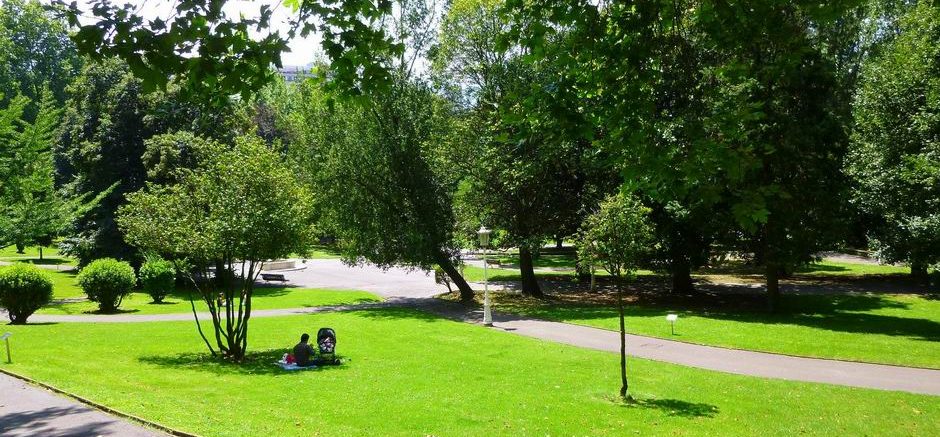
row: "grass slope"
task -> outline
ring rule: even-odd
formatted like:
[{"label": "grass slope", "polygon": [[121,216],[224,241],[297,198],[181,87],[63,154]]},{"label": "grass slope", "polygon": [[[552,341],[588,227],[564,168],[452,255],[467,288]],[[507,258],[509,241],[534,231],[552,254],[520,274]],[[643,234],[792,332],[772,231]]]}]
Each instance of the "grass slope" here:
[{"label": "grass slope", "polygon": [[[667,435],[938,435],[940,431],[940,397],[935,397],[737,376],[636,359],[628,361],[633,393],[641,402],[629,407],[611,400],[618,387],[617,356],[530,339],[437,318],[407,309],[379,309],[367,311],[258,319],[252,322],[250,346],[254,360],[240,367],[208,359],[191,323],[87,324],[13,326],[15,363],[1,366],[115,408],[189,432],[211,436],[298,435]],[[340,367],[293,373],[283,372],[269,364],[295,342],[299,332],[314,332],[320,326],[334,327],[338,334],[338,352],[349,359]]]}]

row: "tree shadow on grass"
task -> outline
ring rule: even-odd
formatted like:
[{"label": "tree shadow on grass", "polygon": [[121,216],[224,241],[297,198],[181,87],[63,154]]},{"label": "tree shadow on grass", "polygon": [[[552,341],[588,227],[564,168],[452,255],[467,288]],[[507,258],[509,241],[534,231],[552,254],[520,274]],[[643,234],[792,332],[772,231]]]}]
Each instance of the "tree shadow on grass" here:
[{"label": "tree shadow on grass", "polygon": [[674,399],[638,399],[631,402],[621,402],[620,405],[627,408],[638,408],[656,410],[662,411],[668,416],[688,418],[715,418],[719,412],[719,408],[714,405],[703,403],[697,403]]},{"label": "tree shadow on grass", "polygon": [[345,311],[345,313],[352,314],[370,319],[381,320],[408,320],[419,321],[429,323],[435,323],[445,321],[445,318],[433,313],[413,307],[405,306],[377,306],[370,308]]},{"label": "tree shadow on grass", "polygon": [[290,371],[283,369],[276,364],[283,356],[283,354],[289,352],[287,348],[279,348],[277,349],[258,350],[248,352],[243,362],[237,363],[205,353],[184,353],[173,355],[158,355],[138,357],[139,362],[180,370],[193,370],[211,373],[218,375],[292,375],[302,373],[343,370],[349,367],[351,362],[349,358],[338,355],[342,364],[318,366],[310,369]]}]

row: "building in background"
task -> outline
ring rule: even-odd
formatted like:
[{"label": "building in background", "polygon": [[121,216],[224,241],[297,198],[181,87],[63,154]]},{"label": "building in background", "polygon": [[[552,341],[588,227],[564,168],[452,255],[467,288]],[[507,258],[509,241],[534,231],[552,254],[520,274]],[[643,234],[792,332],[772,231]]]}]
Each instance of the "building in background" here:
[{"label": "building in background", "polygon": [[313,65],[309,65],[305,66],[287,66],[277,69],[286,82],[297,82],[312,76],[311,70]]}]

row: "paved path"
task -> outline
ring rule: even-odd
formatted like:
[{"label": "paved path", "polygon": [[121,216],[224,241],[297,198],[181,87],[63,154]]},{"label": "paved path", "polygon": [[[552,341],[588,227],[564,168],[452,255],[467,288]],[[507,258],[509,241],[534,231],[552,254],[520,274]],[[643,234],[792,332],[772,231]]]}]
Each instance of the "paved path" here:
[{"label": "paved path", "polygon": [[306,267],[301,270],[278,272],[284,274],[289,284],[310,288],[333,288],[363,290],[375,293],[384,297],[430,297],[445,291],[446,287],[435,283],[433,274],[425,271],[399,268],[392,268],[385,270],[369,266],[356,267],[343,264],[340,260],[332,259],[307,260],[305,264],[298,262],[297,266]]},{"label": "paved path", "polygon": [[7,437],[30,437],[34,436],[53,437],[65,436],[74,437],[118,436],[125,437],[164,437],[168,435],[101,412],[71,399],[32,385],[13,377],[0,373],[0,435]]}]

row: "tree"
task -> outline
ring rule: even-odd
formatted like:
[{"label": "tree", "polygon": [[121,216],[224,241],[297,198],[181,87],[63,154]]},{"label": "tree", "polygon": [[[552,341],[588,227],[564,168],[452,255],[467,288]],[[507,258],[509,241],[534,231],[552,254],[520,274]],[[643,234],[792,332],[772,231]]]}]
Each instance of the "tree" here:
[{"label": "tree", "polygon": [[144,119],[147,114],[147,105],[143,96],[139,80],[135,79],[120,62],[112,60],[101,63],[87,65],[69,89],[70,98],[66,108],[63,134],[56,147],[57,163],[57,179],[73,195],[96,195],[114,186],[113,190],[88,214],[72,224],[71,236],[64,241],[63,251],[79,260],[79,265],[85,265],[95,259],[108,257],[127,260],[136,259],[136,251],[126,243],[114,219],[115,210],[125,202],[124,196],[143,187],[147,174],[141,160],[145,148],[144,143],[153,133]]},{"label": "tree", "polygon": [[39,245],[42,260],[42,246],[48,245],[65,230],[71,221],[85,213],[100,200],[99,195],[89,201],[90,196],[68,197],[54,186],[52,146],[56,140],[62,111],[57,108],[52,93],[47,90],[41,94],[41,100],[37,106],[38,110],[32,122],[25,121],[24,111],[27,106],[27,98],[22,96],[12,99],[7,109],[10,118],[2,117],[14,121],[16,125],[0,142],[0,147],[6,159],[3,181],[0,185],[0,246],[14,244],[20,254],[26,246]]},{"label": "tree", "polygon": [[40,1],[30,0],[5,0],[0,7],[0,93],[5,97],[0,100],[0,104],[6,104],[18,95],[23,95],[32,103],[27,107],[24,118],[31,123],[37,113],[39,104],[43,97],[44,90],[50,91],[54,100],[60,104],[66,100],[66,88],[80,69],[81,63],[76,47],[69,38],[66,23],[61,19],[46,11]]},{"label": "tree", "polygon": [[906,262],[910,264],[912,277],[921,282],[927,282],[928,266],[940,262],[940,188],[936,180],[940,170],[940,80],[940,8],[928,2],[919,2],[899,22],[899,32],[864,63],[854,109],[856,124],[847,169],[855,184],[854,201],[864,213],[873,218],[873,224],[869,230],[869,239],[884,262]]},{"label": "tree", "polygon": [[[255,137],[238,137],[231,146],[207,141],[196,149],[198,166],[193,169],[180,169],[178,183],[166,185],[149,184],[145,189],[128,195],[128,203],[119,210],[118,223],[131,244],[142,250],[160,254],[192,267],[178,270],[188,275],[198,297],[208,308],[212,319],[214,348],[200,326],[193,294],[190,299],[198,331],[211,353],[216,354],[216,348],[224,357],[236,361],[243,361],[247,348],[254,285],[266,260],[279,258],[306,251],[313,235],[312,216],[312,194],[295,179],[291,170],[283,164],[278,154],[266,148],[262,140]],[[210,276],[210,268],[217,259],[239,271],[240,281],[199,281]]]},{"label": "tree", "polygon": [[72,224],[71,236],[65,240],[63,249],[84,265],[94,259],[108,257],[139,262],[138,251],[127,244],[114,220],[115,212],[125,201],[125,194],[141,189],[150,176],[155,180],[169,175],[166,166],[187,164],[185,142],[152,137],[181,130],[191,131],[206,137],[229,141],[244,130],[246,124],[237,103],[230,101],[221,107],[209,107],[200,102],[182,98],[177,87],[171,84],[166,92],[144,93],[142,81],[131,74],[127,66],[118,60],[111,59],[87,65],[69,89],[70,98],[66,107],[63,133],[56,147],[56,179],[72,196],[95,196],[113,186],[112,190],[95,208]]},{"label": "tree", "polygon": [[[641,191],[663,207],[678,204],[681,217],[709,217],[710,208],[720,208],[725,235],[746,235],[744,251],[753,250],[756,260],[765,267],[770,307],[774,308],[779,297],[778,275],[812,259],[812,255],[838,238],[844,177],[839,170],[846,142],[833,60],[823,55],[821,36],[815,30],[837,18],[853,2],[749,2],[747,9],[724,2],[698,2],[684,6],[674,2],[610,3],[577,2],[573,5],[551,0],[528,2],[512,0],[506,6],[516,24],[509,38],[532,51],[536,62],[554,55],[565,86],[576,90],[600,131],[596,142],[617,157],[625,170],[627,189],[640,185]],[[556,41],[566,41],[568,50],[549,50]]]},{"label": "tree", "polygon": [[554,80],[555,72],[551,63],[534,65],[525,63],[519,46],[505,47],[500,39],[510,26],[499,13],[499,3],[490,1],[464,0],[453,4],[442,25],[441,38],[434,66],[441,80],[455,90],[469,129],[456,132],[465,135],[455,142],[461,150],[453,154],[452,166],[463,169],[464,178],[458,201],[465,204],[459,209],[472,215],[460,220],[476,227],[483,223],[503,231],[498,241],[505,246],[518,247],[523,295],[543,296],[534,272],[534,259],[545,240],[568,236],[581,220],[587,187],[592,162],[587,157],[587,144],[569,131],[585,126],[578,111],[565,108],[566,124],[545,124],[546,116],[557,107],[547,104],[568,91]]},{"label": "tree", "polygon": [[620,396],[626,400],[628,396],[628,381],[626,371],[626,354],[624,310],[623,281],[633,277],[641,262],[652,246],[652,228],[646,219],[650,211],[635,198],[621,193],[609,197],[602,202],[598,210],[587,217],[580,234],[579,249],[579,258],[583,264],[602,266],[614,277],[616,283],[619,319],[621,355],[620,365],[621,381]]}]

